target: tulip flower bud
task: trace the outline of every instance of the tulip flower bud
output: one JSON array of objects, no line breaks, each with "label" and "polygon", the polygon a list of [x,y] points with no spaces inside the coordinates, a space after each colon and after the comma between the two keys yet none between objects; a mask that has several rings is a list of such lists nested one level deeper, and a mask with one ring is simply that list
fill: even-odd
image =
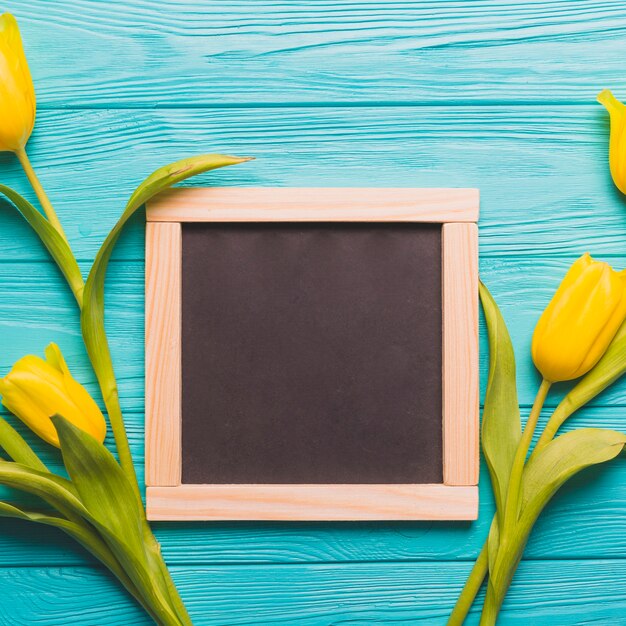
[{"label": "tulip flower bud", "polygon": [[34,88],[31,76],[24,52],[17,22],[11,14],[6,13],[0,16],[0,151],[11,151],[16,152],[22,150],[30,137],[35,122],[36,104]]},{"label": "tulip flower bud", "polygon": [[626,271],[616,272],[608,264],[593,260],[589,254],[585,254],[574,263],[567,273],[548,306],[541,316],[534,332],[532,343],[532,359],[546,381],[555,382],[577,378],[588,372],[602,356],[626,317]]},{"label": "tulip flower bud", "polygon": [[102,443],[106,433],[106,423],[102,413],[95,402],[84,388],[71,375],[58,346],[52,343],[45,350],[46,361],[33,355],[26,356],[16,362],[11,371],[4,379],[0,379],[0,391],[3,405],[21,420],[40,437],[56,447],[60,447],[59,439],[55,428],[50,418],[56,414],[61,415],[77,427],[86,432]]},{"label": "tulip flower bud", "polygon": [[614,97],[610,90],[605,89],[598,95],[597,100],[604,105],[608,112],[610,117],[609,163],[611,175],[616,186],[622,193],[626,193],[626,106]]}]

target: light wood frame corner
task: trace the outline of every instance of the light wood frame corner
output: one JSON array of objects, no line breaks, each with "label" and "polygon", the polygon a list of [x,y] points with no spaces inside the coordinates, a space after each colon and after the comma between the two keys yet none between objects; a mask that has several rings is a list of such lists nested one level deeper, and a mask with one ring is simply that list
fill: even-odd
[{"label": "light wood frame corner", "polygon": [[[478,191],[473,189],[380,189],[192,188],[168,191],[149,203],[147,210],[146,251],[146,457],[147,513],[150,520],[475,520],[478,512],[479,426],[478,380]],[[443,483],[439,484],[325,485],[188,485],[182,483],[181,388],[182,222],[301,221],[425,222],[442,224]]]}]

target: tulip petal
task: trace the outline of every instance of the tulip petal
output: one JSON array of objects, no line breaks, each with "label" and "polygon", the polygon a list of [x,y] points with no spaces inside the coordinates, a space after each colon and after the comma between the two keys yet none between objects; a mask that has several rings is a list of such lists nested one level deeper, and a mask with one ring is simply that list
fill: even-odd
[{"label": "tulip petal", "polygon": [[61,352],[57,344],[51,343],[45,348],[44,353],[47,363],[58,370],[61,373],[65,375],[70,375],[69,369]]},{"label": "tulip petal", "polygon": [[608,111],[610,118],[609,162],[611,175],[615,184],[622,193],[626,193],[626,106],[614,97],[610,90],[605,89],[598,95],[597,99]]},{"label": "tulip petal", "polygon": [[615,271],[606,263],[595,261],[588,255],[584,255],[572,265],[537,323],[533,337],[531,350],[534,363],[545,379],[554,382],[578,378],[590,370],[600,359],[626,317],[626,283],[623,274]]},{"label": "tulip petal", "polygon": [[106,436],[106,422],[98,406],[85,389],[71,375],[64,358],[57,345],[52,343],[46,350],[47,361],[33,355],[27,355],[15,363],[10,373],[0,381],[0,392],[4,406],[13,413],[41,438],[53,445],[59,447],[59,438],[50,417],[56,413],[63,414],[72,424],[88,433],[101,443]]},{"label": "tulip petal", "polygon": [[36,112],[36,100],[33,82],[23,48],[18,26],[14,17],[9,12],[0,16],[0,151],[17,151],[24,148],[33,130]]},{"label": "tulip petal", "polygon": [[12,382],[2,386],[2,403],[5,408],[15,415],[29,428],[37,435],[45,441],[59,448],[59,440],[55,429],[50,420],[50,416],[43,412],[36,402],[25,392]]}]

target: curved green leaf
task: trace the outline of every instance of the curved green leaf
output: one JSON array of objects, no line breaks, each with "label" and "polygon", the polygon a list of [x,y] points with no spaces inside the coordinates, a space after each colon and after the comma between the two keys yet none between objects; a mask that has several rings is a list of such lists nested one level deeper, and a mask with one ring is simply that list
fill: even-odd
[{"label": "curved green leaf", "polygon": [[107,267],[114,247],[124,226],[134,213],[154,195],[189,177],[211,170],[230,165],[241,163],[250,159],[214,154],[188,158],[160,168],[145,179],[132,195],[121,217],[109,234],[98,252],[85,285],[81,315],[81,324],[84,342],[94,370],[98,379],[113,431],[121,466],[131,479],[138,499],[139,495],[136,478],[118,399],[117,387],[104,326],[104,287]]},{"label": "curved green leaf", "polygon": [[84,284],[81,272],[74,256],[67,242],[38,210],[17,192],[7,186],[0,184],[0,193],[7,197],[33,229],[40,239],[56,263],[66,279],[79,304],[82,302],[82,293]]},{"label": "curved green leaf", "polygon": [[122,215],[105,240],[98,253],[91,269],[85,286],[83,311],[81,317],[81,323],[86,346],[97,376],[112,369],[107,342],[104,332],[104,284],[108,263],[115,245],[125,225],[135,212],[156,194],[185,179],[207,171],[244,162],[251,159],[214,154],[188,158],[160,168],[146,178],[132,194]]},{"label": "curved green leaf", "polygon": [[129,480],[107,448],[90,435],[75,426],[61,416],[56,415],[51,418],[59,436],[62,456],[65,467],[82,503],[94,519],[118,536],[123,538],[137,553],[138,558],[144,558],[142,525],[143,513],[136,499]]},{"label": "curved green leaf", "polygon": [[567,480],[584,468],[611,460],[619,454],[626,443],[626,434],[617,431],[598,428],[582,428],[562,435],[553,440],[534,458],[529,461],[524,471],[522,483],[522,513],[519,520],[526,524],[534,522],[541,511],[556,492]]},{"label": "curved green leaf", "polygon": [[[137,557],[136,552],[125,542],[125,536],[114,533],[106,526],[100,523],[83,504],[74,493],[74,488],[68,480],[52,474],[41,472],[14,462],[0,461],[0,484],[29,493],[42,499],[55,509],[69,512],[77,518],[81,518],[87,521],[96,529],[107,545],[114,557],[130,578],[139,595],[140,602],[147,607],[151,615],[158,615],[164,624],[181,624],[171,606],[171,599],[166,598],[158,579],[154,581],[154,574],[142,559]],[[129,587],[129,592],[134,593],[133,587]],[[9,512],[5,505],[4,512]]]},{"label": "curved green leaf", "polygon": [[165,611],[171,623],[180,623],[165,583],[147,555],[143,532],[144,512],[136,498],[130,481],[107,448],[86,432],[82,431],[60,415],[54,415],[52,420],[58,433],[64,464],[81,501],[89,513],[90,518],[134,584],[153,610]]},{"label": "curved green leaf", "polygon": [[503,318],[495,302],[485,285],[480,283],[480,296],[487,325],[490,358],[487,388],[485,397],[481,431],[482,437],[482,449],[489,469],[499,522],[501,527],[512,463],[521,437],[521,425],[516,383],[515,357],[510,337]]},{"label": "curved green leaf", "polygon": [[[18,519],[35,523],[39,523],[60,529],[73,538],[110,569],[119,577],[124,577],[124,573],[106,545],[87,523],[83,525],[70,521],[63,517],[50,512],[44,512],[24,509],[12,504],[0,501],[0,516]],[[125,577],[124,584],[131,580]]]},{"label": "curved green leaf", "polygon": [[90,514],[77,497],[74,487],[70,481],[49,472],[43,472],[15,462],[0,461],[0,484],[32,494],[40,498],[55,508],[67,511],[91,521]]},{"label": "curved green leaf", "polygon": [[50,513],[46,513],[19,508],[12,504],[0,501],[0,516],[14,518],[50,526],[61,530],[71,537],[104,565],[117,577],[120,582],[154,619],[155,616],[144,600],[132,581],[121,566],[108,546],[98,535],[87,522],[80,524]]},{"label": "curved green leaf", "polygon": [[45,465],[19,433],[2,417],[0,417],[0,445],[14,461],[28,467],[44,472],[48,471]]},{"label": "curved green leaf", "polygon": [[626,442],[626,435],[613,430],[590,428],[583,428],[561,435],[549,443],[528,462],[522,478],[521,515],[513,530],[505,553],[496,570],[490,573],[490,584],[492,588],[494,600],[498,606],[502,602],[523,552],[534,524],[542,511],[561,486],[573,476],[585,468],[611,460],[621,452]]}]

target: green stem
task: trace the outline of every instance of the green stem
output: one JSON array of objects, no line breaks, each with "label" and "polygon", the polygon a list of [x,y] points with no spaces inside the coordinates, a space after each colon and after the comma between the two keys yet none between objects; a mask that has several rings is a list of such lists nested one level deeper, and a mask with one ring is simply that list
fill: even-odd
[{"label": "green stem", "polygon": [[[114,437],[120,464],[129,478],[136,495],[143,508],[139,486],[133,462],[125,426],[123,420],[115,378],[111,375],[112,380],[103,380],[99,371],[95,371],[107,410]],[[16,154],[41,204],[48,221],[53,226],[70,246],[61,224],[49,199],[36,175],[25,150],[21,148]],[[80,310],[82,310],[84,281],[80,284],[74,285],[68,283],[76,298]],[[113,371],[112,363],[109,368],[109,372]]]},{"label": "green stem", "polygon": [[501,541],[500,545],[503,545],[507,531],[507,527],[514,525],[517,520],[522,476],[525,462],[539,417],[548,392],[551,386],[551,382],[543,379],[536,397],[513,460],[507,493],[505,508]]},{"label": "green stem", "polygon": [[552,441],[559,429],[562,425],[578,407],[570,406],[570,402],[563,402],[557,406],[557,407],[547,423],[545,428],[533,450],[531,458]]},{"label": "green stem", "polygon": [[[183,602],[172,580],[168,569],[161,555],[160,547],[145,518],[145,511],[123,419],[117,386],[110,355],[106,349],[106,359],[100,368],[92,359],[92,365],[96,374],[105,404],[114,436],[120,465],[128,477],[141,509],[144,514],[144,534],[148,550],[151,554],[150,563],[150,575],[155,577],[152,583],[147,587],[141,584],[139,580],[132,581],[124,570],[117,568],[116,559],[111,560],[105,552],[97,553],[92,546],[90,551],[102,561],[118,578],[157,623],[162,626],[193,626]],[[33,169],[25,150],[19,150],[17,156],[41,204],[48,221],[68,244],[71,253],[69,243],[53,207]],[[76,298],[79,309],[83,310],[83,291],[85,284],[83,280],[77,281],[76,286],[67,281]],[[76,537],[87,549],[91,548]]]},{"label": "green stem", "polygon": [[486,541],[475,563],[462,591],[448,620],[447,626],[460,626],[463,624],[488,571],[488,543]]},{"label": "green stem", "polygon": [[[510,562],[511,556],[515,552],[515,529],[518,519],[520,495],[522,478],[525,462],[541,411],[551,385],[549,381],[543,379],[534,402],[513,460],[507,491],[503,521],[498,549],[491,574],[481,620],[479,626],[492,626],[495,622],[502,603],[516,567]],[[502,571],[507,580],[506,585],[501,582]],[[501,593],[496,593],[496,584]],[[521,556],[520,552],[517,562]]]},{"label": "green stem", "polygon": [[501,604],[497,600],[495,592],[492,585],[488,583],[486,595],[480,620],[479,626],[495,626]]},{"label": "green stem", "polygon": [[480,626],[494,626],[512,580],[521,560],[526,543],[536,517],[531,523],[523,525],[523,530],[514,538],[513,543],[501,564],[501,570],[496,572],[490,577],[480,622]]},{"label": "green stem", "polygon": [[24,148],[16,151],[16,155],[26,175],[41,204],[47,218],[50,223],[69,245],[68,241],[61,224],[52,205],[39,180],[35,172]]},{"label": "green stem", "polygon": [[[100,372],[96,372],[114,437],[120,465],[129,479],[135,495],[139,502],[140,507],[143,511],[143,504],[136,472],[123,419],[117,386],[114,375],[111,375],[111,380],[105,380],[100,378]],[[113,371],[111,363],[109,371]]]},{"label": "green stem", "polygon": [[107,567],[110,571],[126,589],[133,598],[140,604],[153,620],[158,621],[158,615],[144,598],[108,547],[95,532],[94,533],[86,522],[79,532],[74,532],[72,527],[64,528],[65,532],[74,539],[103,564]]},{"label": "green stem", "polygon": [[172,602],[172,606],[180,620],[183,626],[193,626],[191,619],[184,604],[172,579],[169,571],[162,556],[160,545],[154,536],[146,520],[144,524],[144,534],[146,545],[146,551],[152,567],[156,569],[166,592]]}]

